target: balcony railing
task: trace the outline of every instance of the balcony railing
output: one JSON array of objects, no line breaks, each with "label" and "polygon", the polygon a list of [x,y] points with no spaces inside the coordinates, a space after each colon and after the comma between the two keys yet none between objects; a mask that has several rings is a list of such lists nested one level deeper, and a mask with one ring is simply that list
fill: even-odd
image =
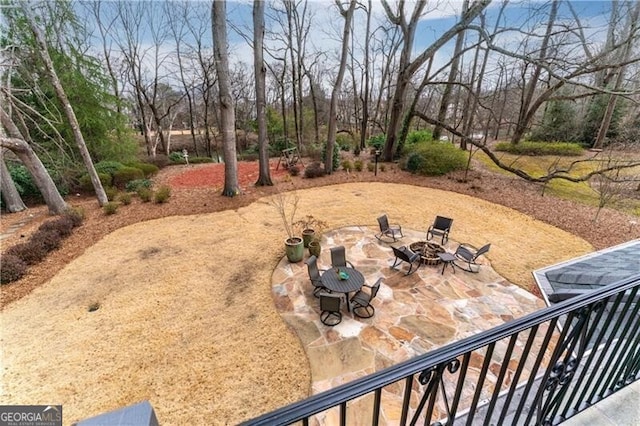
[{"label": "balcony railing", "polygon": [[640,378],[640,330],[639,302],[640,274],[630,278],[574,298],[430,352],[415,358],[292,404],[244,423],[248,425],[324,424],[329,425],[366,424],[488,425],[521,424],[550,425],[560,423]]}]

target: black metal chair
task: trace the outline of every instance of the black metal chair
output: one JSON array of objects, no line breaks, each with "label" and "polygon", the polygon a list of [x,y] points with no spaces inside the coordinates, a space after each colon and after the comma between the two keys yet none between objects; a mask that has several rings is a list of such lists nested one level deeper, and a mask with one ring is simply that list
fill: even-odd
[{"label": "black metal chair", "polygon": [[475,273],[479,272],[480,265],[476,261],[478,257],[488,252],[490,248],[491,244],[490,243],[483,246],[479,249],[477,249],[473,246],[465,243],[461,243],[458,247],[454,253],[454,256],[464,264],[464,266],[456,265],[460,268],[469,272],[473,272]]},{"label": "black metal chair", "polygon": [[346,259],[346,251],[344,246],[339,246],[330,248],[331,255],[331,259],[332,267],[336,268],[337,267],[345,267],[350,266],[348,267],[354,268],[352,263]]},{"label": "black metal chair", "polygon": [[435,236],[441,236],[443,245],[447,243],[450,230],[452,225],[453,219],[445,217],[440,216],[436,216],[434,223],[428,228],[426,235],[426,240],[431,240]]},{"label": "black metal chair", "polygon": [[403,237],[402,229],[400,225],[390,225],[386,214],[377,218],[380,230],[380,233],[375,235],[378,240],[382,241],[382,237],[388,237],[392,238],[394,242]]},{"label": "black metal chair", "polygon": [[322,323],[329,326],[334,326],[340,323],[342,319],[342,315],[340,311],[341,305],[341,296],[321,292],[319,293],[320,303],[320,307],[321,311],[320,318]]},{"label": "black metal chair", "polygon": [[308,270],[309,277],[314,288],[313,293],[315,297],[318,297],[319,292],[324,291],[330,293],[330,290],[323,286],[320,273],[321,269],[318,268],[317,264],[317,260],[316,256],[312,255],[305,262],[307,266]]},{"label": "black metal chair", "polygon": [[352,310],[355,316],[362,318],[371,318],[375,313],[375,309],[371,302],[376,296],[379,290],[383,278],[380,276],[373,286],[364,285],[363,287],[367,287],[371,290],[367,292],[361,289],[351,298]]},{"label": "black metal chair", "polygon": [[[405,275],[409,275],[416,271],[422,265],[422,261],[420,253],[416,253],[412,251],[408,248],[404,246],[398,248],[391,246],[392,249],[395,256],[394,262],[391,268],[394,269],[403,261],[409,263],[409,268]],[[417,261],[418,264],[417,267],[413,270],[414,265]]]}]

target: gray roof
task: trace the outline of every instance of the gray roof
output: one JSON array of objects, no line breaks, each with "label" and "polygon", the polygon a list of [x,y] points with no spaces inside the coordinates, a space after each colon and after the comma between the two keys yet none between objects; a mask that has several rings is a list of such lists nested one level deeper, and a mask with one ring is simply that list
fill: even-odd
[{"label": "gray roof", "polygon": [[533,274],[546,302],[549,303],[549,295],[569,291],[582,291],[598,288],[640,274],[640,239],[631,241],[564,262],[534,271]]}]

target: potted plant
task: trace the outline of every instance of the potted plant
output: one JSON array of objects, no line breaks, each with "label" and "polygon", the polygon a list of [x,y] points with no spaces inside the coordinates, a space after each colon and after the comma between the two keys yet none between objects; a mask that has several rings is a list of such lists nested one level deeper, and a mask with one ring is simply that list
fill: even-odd
[{"label": "potted plant", "polygon": [[317,219],[312,215],[307,215],[305,218],[297,222],[296,221],[296,226],[302,229],[302,234],[304,246],[306,249],[309,245],[315,238],[316,234],[321,234],[322,229],[327,225],[324,222]]},{"label": "potted plant", "polygon": [[294,220],[297,209],[299,198],[296,193],[290,193],[286,194],[278,193],[272,198],[271,205],[275,208],[283,222],[287,236],[285,243],[285,247],[287,258],[290,262],[295,263],[299,262],[303,259],[304,253],[303,239],[295,235],[296,223]]}]

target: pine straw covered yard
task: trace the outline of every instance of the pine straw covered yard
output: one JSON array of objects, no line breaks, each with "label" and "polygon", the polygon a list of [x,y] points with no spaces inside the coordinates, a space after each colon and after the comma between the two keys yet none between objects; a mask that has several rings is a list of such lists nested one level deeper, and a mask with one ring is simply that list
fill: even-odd
[{"label": "pine straw covered yard", "polygon": [[[246,206],[233,210],[188,216],[174,216],[130,225],[108,234],[61,270],[54,278],[0,312],[3,350],[0,399],[3,404],[63,404],[65,424],[149,398],[162,425],[234,424],[310,395],[310,367],[299,341],[276,312],[271,295],[271,275],[283,253],[284,228],[266,197]],[[506,207],[460,194],[410,185],[374,183],[349,183],[297,191],[300,198],[299,216],[310,214],[328,223],[330,229],[351,225],[367,225],[375,229],[377,215],[387,213],[392,222],[414,229],[424,229],[437,213],[455,218],[451,239],[479,245],[489,242],[493,243],[488,257],[496,271],[523,288],[531,287],[531,270],[590,252],[593,247],[582,239]]]}]

